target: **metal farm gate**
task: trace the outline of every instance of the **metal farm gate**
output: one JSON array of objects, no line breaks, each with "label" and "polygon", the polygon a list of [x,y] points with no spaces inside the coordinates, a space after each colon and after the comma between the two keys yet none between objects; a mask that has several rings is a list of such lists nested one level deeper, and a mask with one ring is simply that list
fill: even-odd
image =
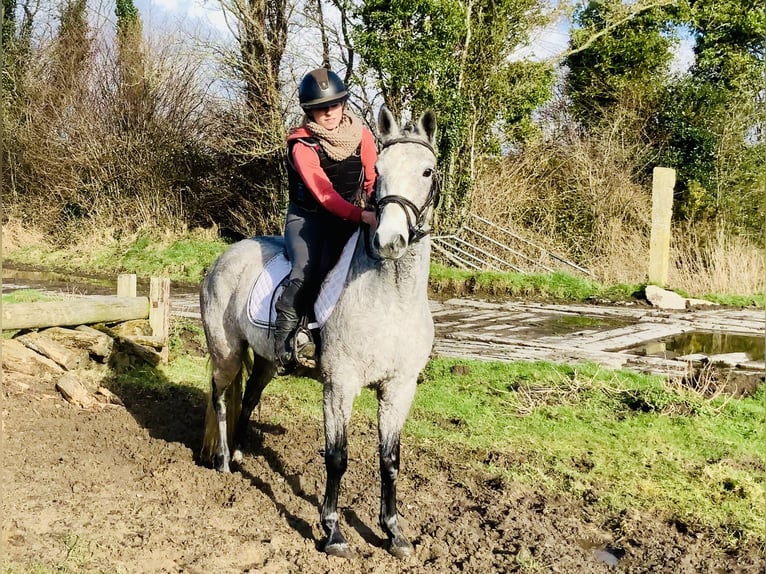
[{"label": "metal farm gate", "polygon": [[[513,232],[476,215],[469,214],[466,222],[456,234],[433,236],[434,259],[449,265],[468,270],[532,273],[552,273],[558,271],[573,271],[593,278],[593,272],[552,252]],[[503,237],[502,241],[489,237],[490,232],[495,237]]]}]

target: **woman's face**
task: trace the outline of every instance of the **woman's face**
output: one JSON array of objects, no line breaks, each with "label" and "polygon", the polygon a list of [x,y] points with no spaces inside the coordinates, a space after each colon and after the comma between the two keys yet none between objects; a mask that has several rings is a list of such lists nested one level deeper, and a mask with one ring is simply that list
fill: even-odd
[{"label": "woman's face", "polygon": [[310,111],[314,121],[322,127],[328,130],[333,130],[337,128],[341,121],[343,114],[343,103],[338,103],[326,108],[319,108],[311,110]]}]

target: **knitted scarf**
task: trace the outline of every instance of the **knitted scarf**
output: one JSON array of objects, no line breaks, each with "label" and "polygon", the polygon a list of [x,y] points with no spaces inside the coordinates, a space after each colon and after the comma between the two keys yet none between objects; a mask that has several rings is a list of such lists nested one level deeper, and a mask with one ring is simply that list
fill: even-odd
[{"label": "knitted scarf", "polygon": [[326,154],[334,161],[342,161],[354,153],[359,145],[362,137],[362,121],[349,111],[344,111],[344,114],[338,127],[333,130],[327,130],[315,122],[307,119],[305,125],[308,130],[313,136],[319,140]]}]

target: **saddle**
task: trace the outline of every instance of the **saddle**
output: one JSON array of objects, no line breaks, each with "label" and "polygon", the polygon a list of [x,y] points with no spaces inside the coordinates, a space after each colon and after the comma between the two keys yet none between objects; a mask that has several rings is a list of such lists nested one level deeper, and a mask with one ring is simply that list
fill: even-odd
[{"label": "saddle", "polygon": [[[263,328],[273,328],[276,315],[275,304],[283,290],[291,269],[291,265],[284,253],[279,253],[267,262],[262,271],[256,278],[251,288],[248,303],[248,318],[253,325]],[[314,306],[314,320],[305,326],[310,330],[321,328],[332,313],[343,289],[348,273],[358,237],[358,229],[351,237],[345,246],[337,263],[330,271],[323,282],[318,296]]]}]

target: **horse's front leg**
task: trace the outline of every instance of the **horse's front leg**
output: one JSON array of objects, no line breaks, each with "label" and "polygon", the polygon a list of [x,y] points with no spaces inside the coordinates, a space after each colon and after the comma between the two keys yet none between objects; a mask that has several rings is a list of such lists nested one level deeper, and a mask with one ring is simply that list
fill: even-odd
[{"label": "horse's front leg", "polygon": [[337,508],[341,481],[347,467],[348,456],[347,445],[347,430],[353,404],[354,392],[339,392],[329,381],[325,381],[324,392],[325,461],[326,473],[326,488],[320,516],[322,526],[327,538],[323,549],[327,554],[343,557],[348,557],[352,555],[349,546],[340,529],[340,521]]},{"label": "horse's front leg", "polygon": [[413,553],[413,546],[405,536],[399,524],[397,509],[397,479],[400,466],[400,438],[401,430],[405,422],[415,393],[416,381],[411,382],[391,381],[384,383],[378,394],[379,398],[379,455],[381,482],[381,492],[379,522],[381,527],[388,537],[390,542],[389,552],[397,558],[404,558]]}]

